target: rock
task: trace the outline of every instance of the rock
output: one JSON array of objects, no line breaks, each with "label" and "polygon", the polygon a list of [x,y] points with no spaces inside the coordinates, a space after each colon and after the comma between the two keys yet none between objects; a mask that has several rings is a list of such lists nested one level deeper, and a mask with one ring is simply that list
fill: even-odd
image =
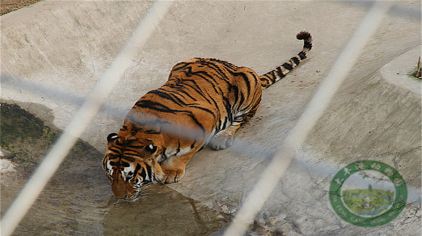
[{"label": "rock", "polygon": [[11,173],[16,171],[15,169],[15,165],[10,160],[6,159],[0,159],[0,174],[4,174]]}]

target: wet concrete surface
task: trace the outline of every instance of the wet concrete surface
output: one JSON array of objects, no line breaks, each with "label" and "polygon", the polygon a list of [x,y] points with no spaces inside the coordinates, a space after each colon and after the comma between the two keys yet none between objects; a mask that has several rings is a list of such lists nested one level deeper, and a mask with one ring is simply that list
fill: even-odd
[{"label": "wet concrete surface", "polygon": [[[187,198],[164,185],[152,185],[145,188],[141,198],[137,201],[131,202],[117,200],[112,196],[111,189],[100,165],[102,154],[86,143],[79,141],[72,150],[60,168],[29,212],[15,231],[14,235],[208,235],[218,231],[228,222],[227,216],[214,211],[191,199]],[[1,214],[3,215],[12,201],[40,160],[54,142],[59,133],[57,129],[45,126],[43,121],[22,109],[19,106],[1,103],[1,149],[10,154],[6,157],[16,164],[16,172],[1,175]]]}]

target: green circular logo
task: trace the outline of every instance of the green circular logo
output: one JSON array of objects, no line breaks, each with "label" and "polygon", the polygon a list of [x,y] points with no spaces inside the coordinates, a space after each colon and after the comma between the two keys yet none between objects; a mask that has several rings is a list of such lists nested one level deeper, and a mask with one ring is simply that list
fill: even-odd
[{"label": "green circular logo", "polygon": [[[354,225],[366,227],[372,227],[382,225],[388,223],[398,216],[405,206],[407,201],[407,188],[404,180],[397,170],[386,164],[378,161],[366,160],[362,160],[351,163],[336,173],[330,184],[329,196],[331,205],[334,211],[344,220]],[[368,171],[375,172],[386,179],[395,191],[393,192],[384,188],[379,188],[376,186],[386,186],[375,183],[375,189],[370,183],[367,189],[358,184],[352,189],[341,189],[346,181],[354,174],[361,174],[366,177]]]}]

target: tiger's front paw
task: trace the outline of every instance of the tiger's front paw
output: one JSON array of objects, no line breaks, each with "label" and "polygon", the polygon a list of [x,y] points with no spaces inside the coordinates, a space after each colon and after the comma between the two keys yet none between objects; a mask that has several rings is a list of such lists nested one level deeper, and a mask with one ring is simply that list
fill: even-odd
[{"label": "tiger's front paw", "polygon": [[224,132],[220,132],[214,136],[208,145],[211,148],[215,150],[222,150],[232,146],[232,145],[234,141],[234,136]]},{"label": "tiger's front paw", "polygon": [[165,175],[159,176],[158,180],[159,182],[164,184],[175,183],[179,182],[183,177],[185,173],[185,170],[183,169],[179,169],[175,170],[163,170]]}]

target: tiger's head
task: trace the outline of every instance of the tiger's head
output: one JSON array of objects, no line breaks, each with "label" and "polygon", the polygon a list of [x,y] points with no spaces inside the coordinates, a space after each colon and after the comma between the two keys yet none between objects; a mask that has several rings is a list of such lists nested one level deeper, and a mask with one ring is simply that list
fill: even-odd
[{"label": "tiger's head", "polygon": [[112,191],[115,197],[130,200],[135,200],[140,194],[141,187],[149,183],[154,183],[160,180],[162,172],[159,162],[162,155],[161,139],[159,134],[141,130],[134,131],[125,126],[117,133],[110,133],[107,138],[107,146],[103,162],[103,167],[112,186]]}]

